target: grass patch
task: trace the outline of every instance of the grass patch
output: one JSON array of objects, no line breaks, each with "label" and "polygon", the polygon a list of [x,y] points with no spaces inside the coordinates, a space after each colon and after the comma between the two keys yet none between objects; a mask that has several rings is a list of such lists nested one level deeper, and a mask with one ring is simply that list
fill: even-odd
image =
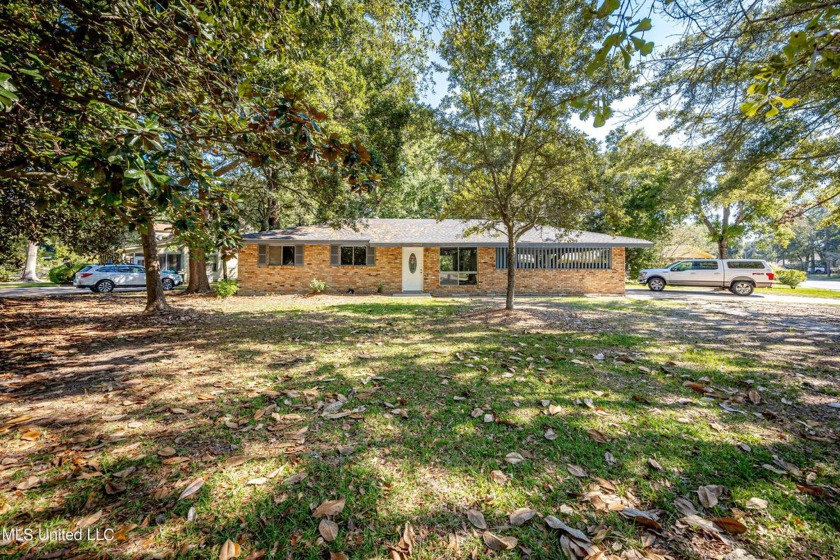
[{"label": "grass patch", "polygon": [[0,285],[0,289],[32,288],[47,287],[56,287],[60,286],[51,282],[2,282]]}]

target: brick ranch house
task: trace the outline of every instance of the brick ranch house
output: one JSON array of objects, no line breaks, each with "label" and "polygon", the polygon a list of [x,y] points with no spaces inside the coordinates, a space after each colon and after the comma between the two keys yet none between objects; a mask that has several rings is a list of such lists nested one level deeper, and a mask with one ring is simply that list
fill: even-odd
[{"label": "brick ranch house", "polygon": [[[239,255],[238,272],[241,289],[246,292],[307,293],[312,279],[324,280],[332,292],[378,293],[485,294],[504,293],[506,289],[507,241],[505,236],[493,232],[465,235],[465,230],[475,223],[460,220],[406,219],[368,219],[358,224],[358,230],[347,228],[336,229],[326,226],[306,226],[248,234]],[[538,228],[524,234],[518,245],[517,294],[606,294],[623,295],[625,291],[625,248],[651,247],[652,243],[639,239],[588,232]]]}]

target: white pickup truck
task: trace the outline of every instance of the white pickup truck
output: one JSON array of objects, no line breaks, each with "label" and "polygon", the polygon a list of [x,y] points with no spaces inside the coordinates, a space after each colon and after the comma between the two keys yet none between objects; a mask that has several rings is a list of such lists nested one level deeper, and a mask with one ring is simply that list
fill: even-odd
[{"label": "white pickup truck", "polygon": [[664,268],[641,270],[638,279],[640,283],[645,284],[653,291],[662,291],[666,285],[679,286],[701,286],[727,288],[735,295],[744,296],[751,295],[755,287],[771,287],[774,280],[773,270],[766,261],[751,259],[692,259],[679,261]]}]

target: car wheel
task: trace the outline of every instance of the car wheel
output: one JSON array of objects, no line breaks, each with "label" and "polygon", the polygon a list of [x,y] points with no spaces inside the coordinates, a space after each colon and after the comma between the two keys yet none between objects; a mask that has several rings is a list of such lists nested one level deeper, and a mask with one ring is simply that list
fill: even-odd
[{"label": "car wheel", "polygon": [[99,293],[109,293],[113,291],[115,287],[115,283],[110,280],[105,279],[100,281],[96,283],[95,287],[95,291]]},{"label": "car wheel", "polygon": [[731,285],[730,290],[734,294],[740,296],[748,296],[753,293],[754,287],[752,283],[748,281],[736,281]]},{"label": "car wheel", "polygon": [[647,284],[650,290],[658,292],[663,290],[665,286],[665,281],[662,279],[657,277],[649,280]]},{"label": "car wheel", "polygon": [[166,278],[162,280],[162,286],[164,290],[169,290],[173,289],[175,285],[173,280],[169,278]]}]

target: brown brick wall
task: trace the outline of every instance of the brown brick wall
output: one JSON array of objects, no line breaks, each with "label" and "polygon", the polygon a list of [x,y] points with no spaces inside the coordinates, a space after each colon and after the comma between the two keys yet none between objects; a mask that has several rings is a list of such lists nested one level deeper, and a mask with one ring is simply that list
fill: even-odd
[{"label": "brown brick wall", "polygon": [[[304,255],[304,265],[296,267],[257,266],[257,245],[246,245],[240,252],[238,266],[239,281],[242,291],[288,293],[305,293],[309,291],[309,284],[313,277],[328,283],[332,292],[344,293],[351,287],[358,293],[376,293],[378,284],[382,284],[384,294],[402,291],[402,247],[377,247],[376,266],[330,266],[330,248],[326,245],[306,245]],[[612,248],[612,268],[608,270],[517,270],[517,294],[624,294],[624,248]],[[495,248],[478,248],[478,286],[439,286],[439,247],[426,247],[424,251],[424,291],[436,294],[474,294],[505,293],[507,270],[495,268]]]}]

